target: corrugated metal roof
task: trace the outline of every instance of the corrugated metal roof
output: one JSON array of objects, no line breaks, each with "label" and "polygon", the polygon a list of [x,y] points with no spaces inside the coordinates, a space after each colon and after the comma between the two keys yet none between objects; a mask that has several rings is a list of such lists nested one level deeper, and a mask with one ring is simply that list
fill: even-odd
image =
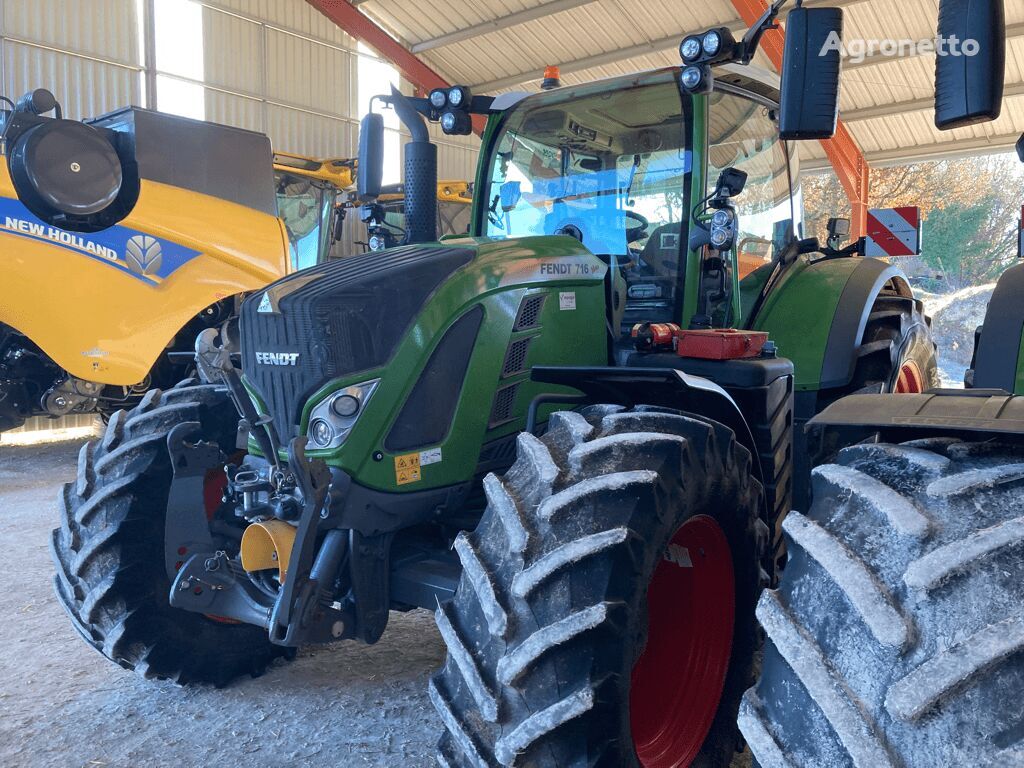
[{"label": "corrugated metal roof", "polygon": [[[474,86],[479,93],[507,90],[535,90],[545,65],[561,64],[566,85],[635,71],[678,64],[677,45],[686,34],[725,24],[742,28],[732,0],[650,0],[642,4],[619,0],[365,0],[358,7],[449,80]],[[870,162],[882,163],[952,153],[1007,150],[1024,130],[1024,1],[1006,2],[1008,34],[1005,101],[1002,118],[995,122],[947,133],[934,128],[932,100],[935,54],[895,58],[872,56],[860,61],[849,57],[844,66],[841,113]],[[844,42],[851,48],[856,41],[933,39],[939,0],[807,0],[806,5],[832,5],[844,8]],[[809,141],[800,148],[807,167],[828,165],[820,145]]]}]

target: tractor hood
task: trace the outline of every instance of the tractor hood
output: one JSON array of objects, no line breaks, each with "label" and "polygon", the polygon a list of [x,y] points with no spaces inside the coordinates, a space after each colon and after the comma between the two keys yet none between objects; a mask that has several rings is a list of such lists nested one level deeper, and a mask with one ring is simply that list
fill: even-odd
[{"label": "tractor hood", "polygon": [[327,381],[384,365],[432,292],[454,272],[469,263],[476,253],[472,247],[445,247],[434,244],[409,246],[336,260],[283,278],[245,300],[241,314],[242,361],[247,383],[274,418],[279,435],[286,440],[297,434],[301,410],[307,398]]}]

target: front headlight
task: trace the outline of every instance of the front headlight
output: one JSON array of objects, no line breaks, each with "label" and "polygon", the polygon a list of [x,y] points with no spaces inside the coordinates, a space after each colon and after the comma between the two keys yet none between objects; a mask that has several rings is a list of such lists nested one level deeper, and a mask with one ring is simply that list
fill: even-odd
[{"label": "front headlight", "polygon": [[350,386],[331,394],[318,403],[310,414],[307,435],[311,447],[318,449],[329,449],[339,447],[347,437],[379,383],[379,378],[366,382]]}]

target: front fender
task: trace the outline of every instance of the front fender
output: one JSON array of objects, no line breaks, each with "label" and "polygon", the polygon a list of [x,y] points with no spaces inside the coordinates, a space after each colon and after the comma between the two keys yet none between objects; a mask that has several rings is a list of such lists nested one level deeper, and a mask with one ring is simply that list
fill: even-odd
[{"label": "front fender", "polygon": [[906,278],[901,269],[880,260],[856,257],[812,260],[802,257],[771,291],[763,306],[751,323],[753,329],[768,332],[778,348],[779,354],[792,360],[795,368],[795,386],[798,391],[813,391],[845,386],[852,381],[857,359],[856,355],[875,299],[887,284],[892,284],[901,295],[913,296]]}]

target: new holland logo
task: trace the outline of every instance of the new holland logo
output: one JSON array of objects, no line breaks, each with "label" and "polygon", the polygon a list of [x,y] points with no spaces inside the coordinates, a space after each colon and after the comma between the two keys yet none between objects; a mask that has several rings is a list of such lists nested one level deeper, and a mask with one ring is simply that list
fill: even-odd
[{"label": "new holland logo", "polygon": [[158,271],[161,267],[163,256],[162,247],[159,241],[149,235],[134,235],[128,239],[125,252],[125,259],[130,269],[140,275],[149,275]]},{"label": "new holland logo", "polygon": [[299,353],[278,352],[261,352],[257,351],[255,354],[257,363],[265,365],[282,366],[296,366],[299,355]]},{"label": "new holland logo", "polygon": [[257,313],[273,313],[274,311],[270,297],[269,292],[265,292],[257,309]]}]

